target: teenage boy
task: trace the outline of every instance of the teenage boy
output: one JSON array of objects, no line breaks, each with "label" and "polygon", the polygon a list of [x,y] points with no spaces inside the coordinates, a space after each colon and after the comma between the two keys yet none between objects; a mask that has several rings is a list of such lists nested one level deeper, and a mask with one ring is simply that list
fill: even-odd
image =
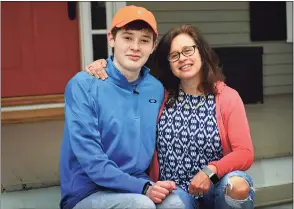
[{"label": "teenage boy", "polygon": [[130,208],[183,208],[181,200],[170,191],[177,189],[175,183],[168,181],[151,182],[145,172],[151,161],[155,147],[157,115],[163,100],[164,90],[161,83],[149,74],[149,69],[144,65],[155,47],[158,34],[156,20],[151,12],[142,7],[126,6],[118,11],[113,19],[110,31],[107,35],[109,44],[113,49],[114,55],[108,58],[106,71],[109,78],[105,81],[99,80],[85,72],[79,72],[68,82],[65,92],[65,122],[64,133],[61,147],[60,166],[60,178],[62,199],[59,207],[63,209]]}]

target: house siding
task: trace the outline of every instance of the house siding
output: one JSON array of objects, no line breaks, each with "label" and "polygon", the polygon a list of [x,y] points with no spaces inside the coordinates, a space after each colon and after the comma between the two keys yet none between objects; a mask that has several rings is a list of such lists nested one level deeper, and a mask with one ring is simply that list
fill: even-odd
[{"label": "house siding", "polygon": [[177,2],[127,2],[127,5],[133,5],[142,6],[153,12],[158,22],[159,38],[171,28],[186,23],[190,24],[199,28],[204,36],[211,45],[213,47],[236,46],[262,46],[264,50],[263,59],[263,89],[265,95],[269,95],[289,93],[293,93],[293,44],[285,41],[252,42],[250,39],[250,25],[249,2],[185,2],[181,3]]}]

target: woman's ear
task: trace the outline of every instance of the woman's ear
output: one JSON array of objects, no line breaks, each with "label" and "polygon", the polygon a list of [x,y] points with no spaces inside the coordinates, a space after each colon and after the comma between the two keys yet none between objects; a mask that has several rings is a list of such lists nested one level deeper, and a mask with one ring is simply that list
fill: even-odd
[{"label": "woman's ear", "polygon": [[113,48],[114,47],[115,39],[115,38],[111,32],[108,32],[107,34],[108,44],[111,45],[109,46]]}]

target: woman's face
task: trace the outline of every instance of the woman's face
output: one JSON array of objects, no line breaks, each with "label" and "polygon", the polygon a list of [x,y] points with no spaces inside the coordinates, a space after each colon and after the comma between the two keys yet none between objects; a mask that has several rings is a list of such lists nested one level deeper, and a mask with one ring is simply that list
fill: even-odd
[{"label": "woman's face", "polygon": [[[171,47],[169,56],[169,60],[176,60],[177,56],[177,53],[180,53],[180,56],[178,60],[173,62],[170,61],[170,67],[174,75],[180,79],[182,81],[187,80],[191,80],[195,79],[199,81],[200,77],[200,72],[202,64],[202,63],[199,51],[197,47],[191,47],[196,45],[195,41],[188,35],[186,34],[180,34],[173,39],[171,43]],[[189,56],[187,56],[187,57],[183,55],[183,53]],[[194,51],[195,48],[195,53]]]}]

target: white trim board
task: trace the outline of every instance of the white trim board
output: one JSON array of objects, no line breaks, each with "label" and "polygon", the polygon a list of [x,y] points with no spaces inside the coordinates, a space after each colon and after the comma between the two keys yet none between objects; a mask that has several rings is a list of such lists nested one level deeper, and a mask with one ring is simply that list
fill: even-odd
[{"label": "white trim board", "polygon": [[293,43],[293,2],[291,1],[287,1],[286,4],[286,10],[287,32],[287,42],[292,43]]}]

